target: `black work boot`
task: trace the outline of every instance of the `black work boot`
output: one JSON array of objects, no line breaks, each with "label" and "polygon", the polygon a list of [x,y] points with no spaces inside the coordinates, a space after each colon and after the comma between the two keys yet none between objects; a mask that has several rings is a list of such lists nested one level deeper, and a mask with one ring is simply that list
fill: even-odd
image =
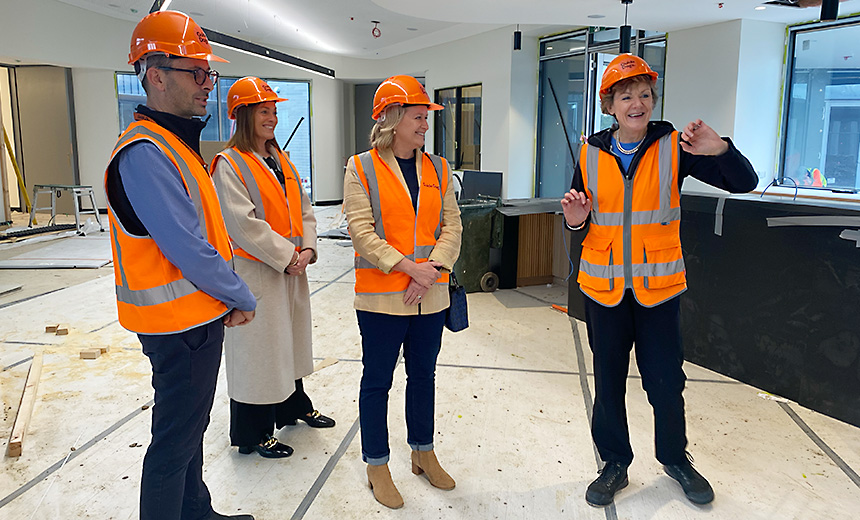
[{"label": "black work boot", "polygon": [[676,465],[664,465],[664,469],[667,474],[674,479],[681,485],[686,496],[690,502],[701,505],[710,503],[714,498],[714,493],[708,481],[699,473],[695,470],[689,462]]},{"label": "black work boot", "polygon": [[612,461],[608,461],[600,471],[599,469],[600,476],[596,479],[588,486],[586,494],[586,502],[590,505],[598,507],[611,504],[617,491],[627,486],[628,482],[627,472],[628,464]]}]

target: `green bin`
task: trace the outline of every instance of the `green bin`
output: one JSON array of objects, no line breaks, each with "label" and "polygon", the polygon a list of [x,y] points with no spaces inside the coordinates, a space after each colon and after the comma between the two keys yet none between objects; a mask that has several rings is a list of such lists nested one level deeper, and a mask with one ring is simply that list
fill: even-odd
[{"label": "green bin", "polygon": [[498,246],[494,242],[498,241],[495,223],[496,209],[500,204],[500,200],[467,199],[458,202],[463,228],[460,256],[454,266],[454,271],[460,284],[465,287],[467,292],[492,291],[498,287],[498,275],[492,271],[490,263],[491,249]]}]

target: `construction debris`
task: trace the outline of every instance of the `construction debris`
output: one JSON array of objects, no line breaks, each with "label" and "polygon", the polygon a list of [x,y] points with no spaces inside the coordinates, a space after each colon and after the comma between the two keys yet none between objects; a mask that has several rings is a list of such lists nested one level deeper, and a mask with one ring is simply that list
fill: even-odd
[{"label": "construction debris", "polygon": [[69,326],[66,324],[61,324],[57,326],[55,333],[57,335],[68,335],[69,333]]},{"label": "construction debris", "polygon": [[45,332],[48,333],[56,333],[59,326],[59,324],[53,324],[49,325],[45,325]]},{"label": "construction debris", "polygon": [[88,348],[80,351],[80,359],[97,359],[102,353],[101,349],[97,348]]},{"label": "construction debris", "polygon": [[18,457],[22,454],[24,437],[28,428],[34,406],[43,363],[43,354],[38,352],[33,358],[27,377],[16,417],[7,449],[7,453],[9,457]]}]

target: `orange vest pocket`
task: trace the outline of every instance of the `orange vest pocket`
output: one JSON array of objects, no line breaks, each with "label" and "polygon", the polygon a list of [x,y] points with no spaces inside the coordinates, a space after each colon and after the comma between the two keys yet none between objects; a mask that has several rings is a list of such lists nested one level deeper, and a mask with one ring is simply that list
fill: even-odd
[{"label": "orange vest pocket", "polygon": [[586,287],[599,291],[609,291],[614,289],[612,245],[612,238],[599,236],[592,233],[588,233],[582,243],[582,249],[579,273],[576,281]]},{"label": "orange vest pocket", "polygon": [[642,237],[643,243],[646,255],[647,263],[658,263],[671,262],[677,260],[682,257],[680,237],[674,234],[656,235],[646,236]]}]

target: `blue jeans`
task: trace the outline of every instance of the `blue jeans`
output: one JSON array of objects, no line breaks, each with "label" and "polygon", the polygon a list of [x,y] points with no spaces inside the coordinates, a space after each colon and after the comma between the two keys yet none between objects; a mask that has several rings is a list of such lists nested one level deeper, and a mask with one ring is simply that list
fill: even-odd
[{"label": "blue jeans", "polygon": [[153,369],[152,384],[155,391],[155,402],[152,412],[152,439],[144,459],[141,487],[140,520],[200,520],[208,518],[212,512],[209,492],[202,478],[203,452],[203,436],[208,424],[214,397],[221,356],[224,324],[218,319],[181,333],[165,335],[139,335],[144,354],[149,357]]},{"label": "blue jeans", "polygon": [[363,366],[359,400],[362,452],[362,459],[370,465],[386,464],[389,459],[388,431],[387,422],[388,398],[401,345],[403,349],[407,377],[406,390],[406,407],[407,441],[413,450],[428,451],[433,449],[435,385],[435,367],[440,347],[445,311],[427,315],[399,316],[358,310],[357,317],[362,338]]}]

